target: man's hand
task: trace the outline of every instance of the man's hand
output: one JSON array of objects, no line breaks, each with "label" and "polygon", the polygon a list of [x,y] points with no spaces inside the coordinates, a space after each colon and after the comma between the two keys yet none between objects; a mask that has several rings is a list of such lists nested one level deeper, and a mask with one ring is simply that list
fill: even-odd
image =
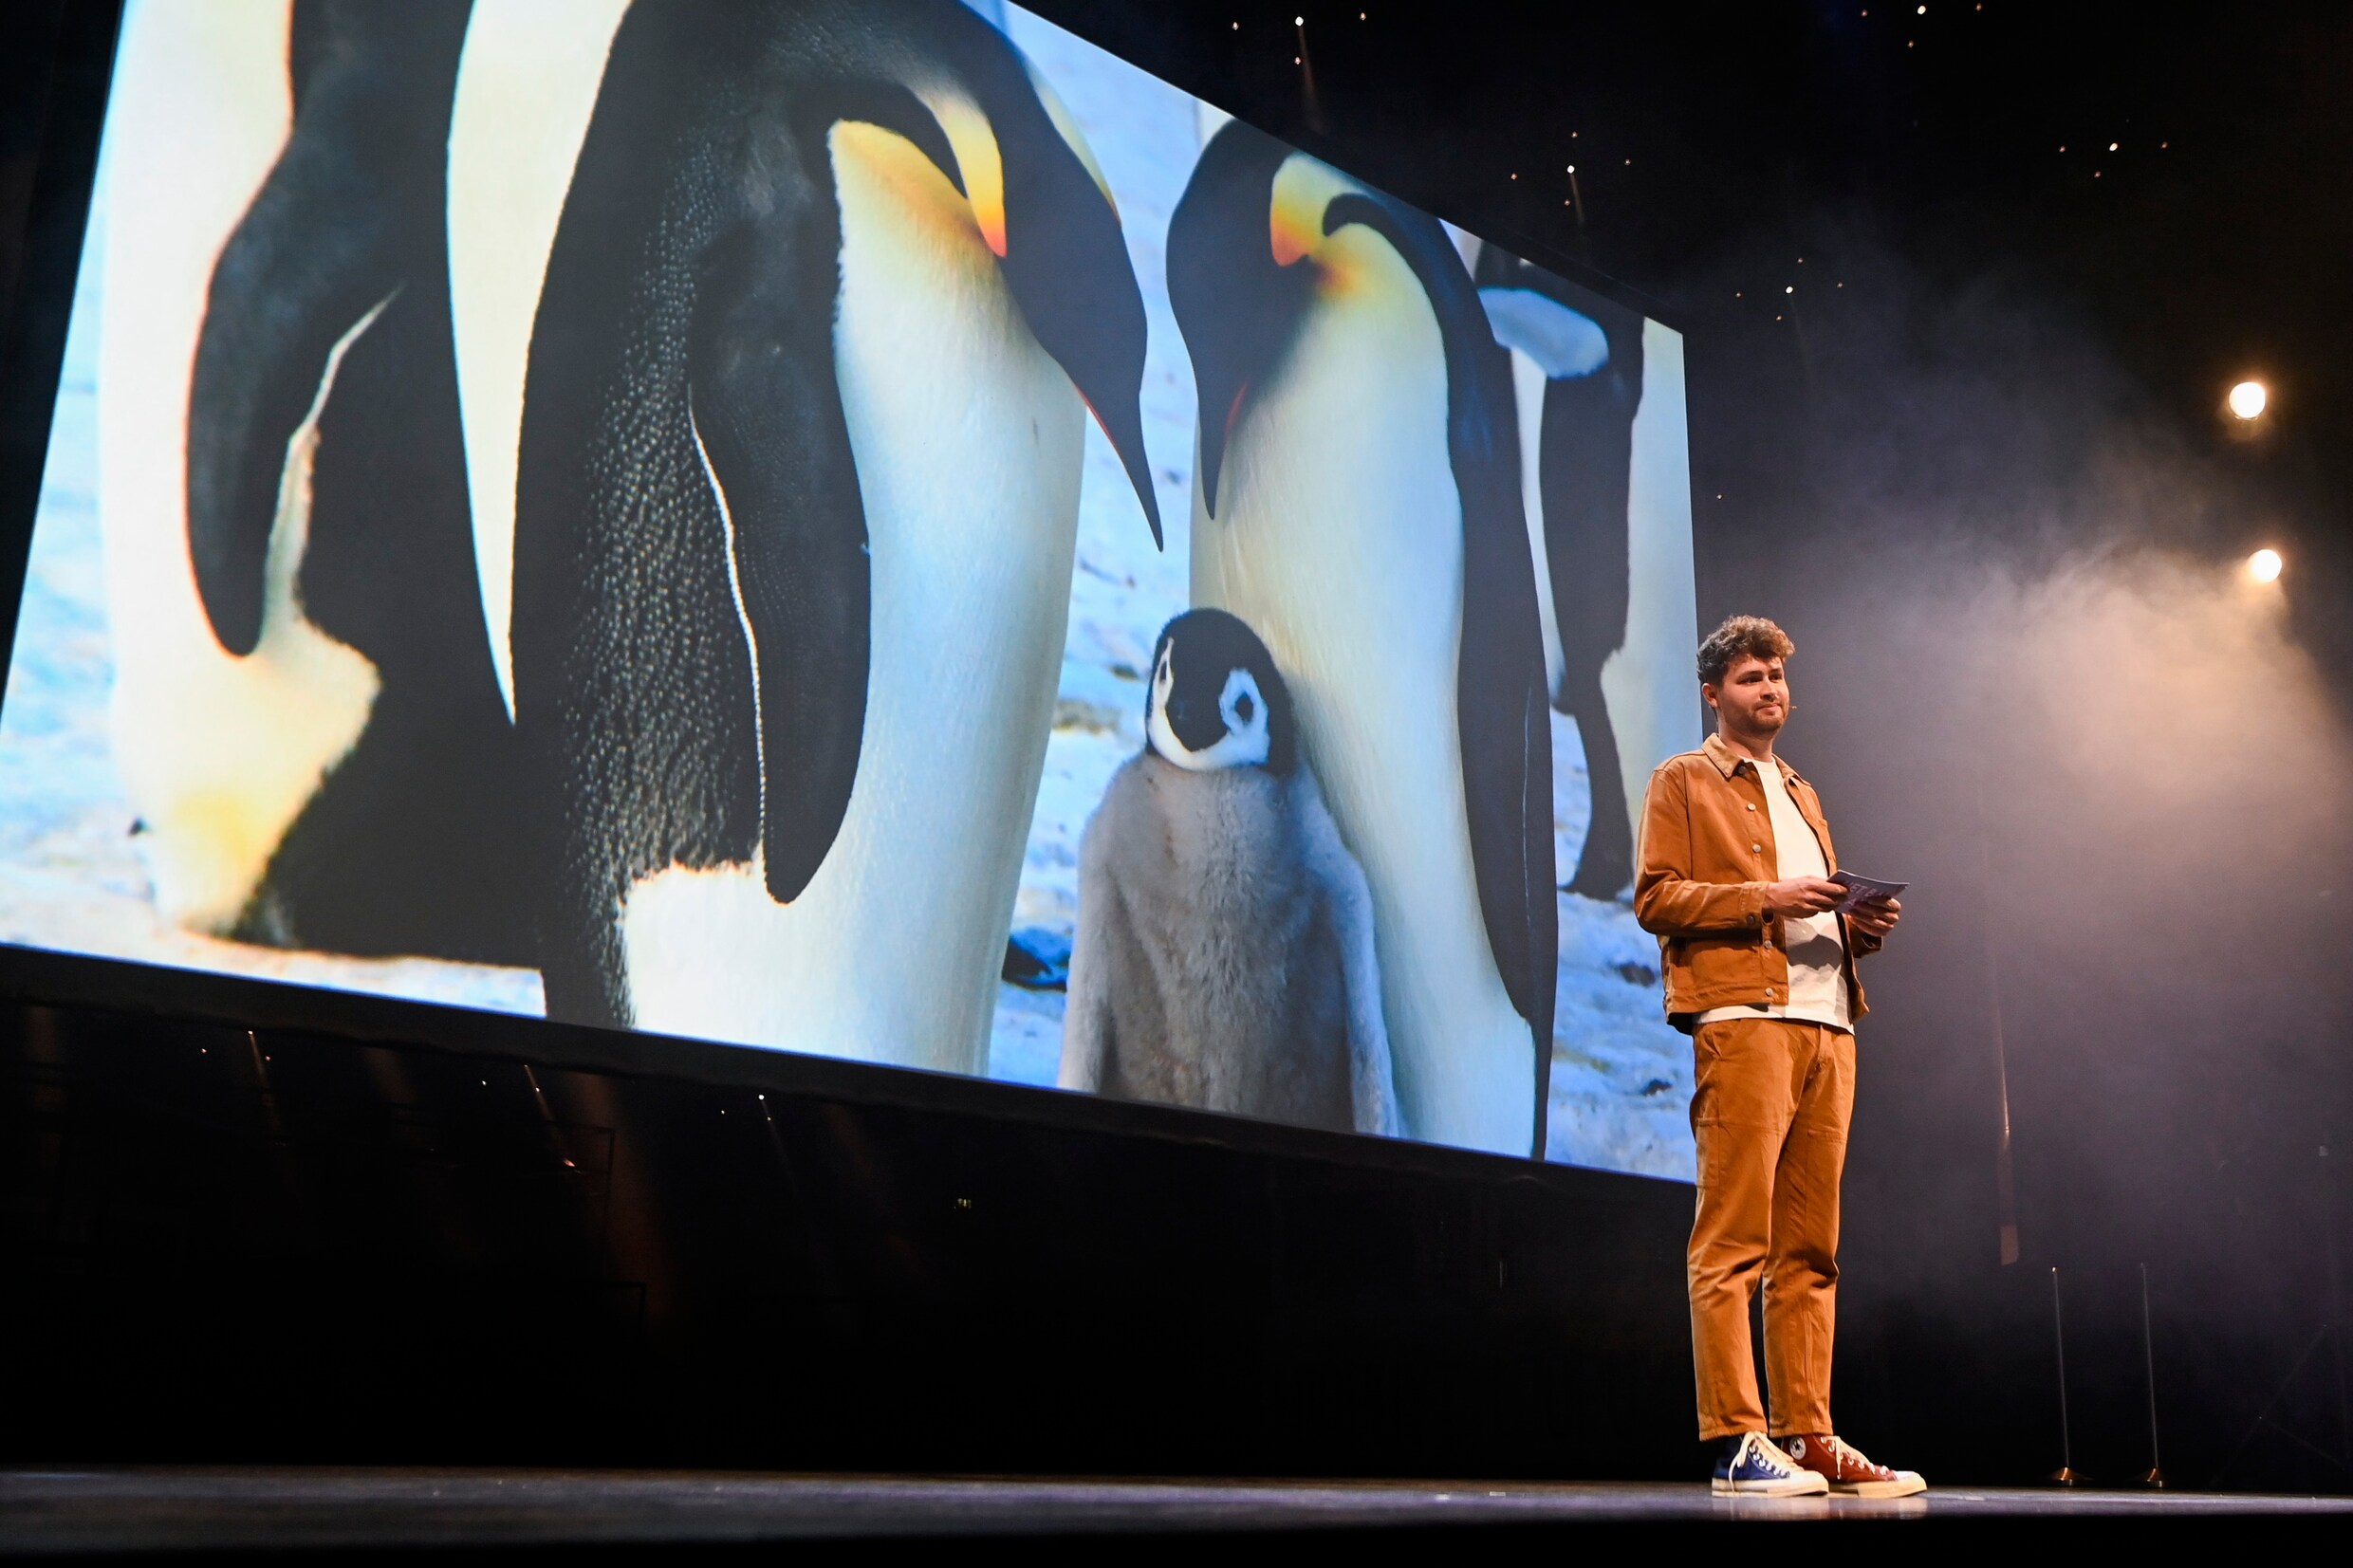
[{"label": "man's hand", "polygon": [[1766,891],[1767,906],[1771,913],[1784,917],[1797,917],[1824,913],[1835,907],[1847,895],[1845,887],[1824,877],[1799,876],[1769,884]]},{"label": "man's hand", "polygon": [[1850,912],[1849,917],[1860,930],[1875,937],[1883,938],[1894,929],[1899,919],[1900,902],[1893,898],[1865,900]]}]

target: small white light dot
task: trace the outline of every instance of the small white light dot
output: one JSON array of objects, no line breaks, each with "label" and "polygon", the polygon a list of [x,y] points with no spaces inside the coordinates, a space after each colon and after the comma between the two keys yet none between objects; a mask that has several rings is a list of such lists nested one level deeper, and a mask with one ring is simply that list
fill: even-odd
[{"label": "small white light dot", "polygon": [[1924,15],[1928,8],[1923,4],[1918,7],[1917,14]]},{"label": "small white light dot", "polygon": [[1295,16],[1294,21],[1295,27],[1304,27],[1304,17],[1299,16]]},{"label": "small white light dot", "polygon": [[1566,173],[1573,175],[1577,172],[1574,164],[1566,166]]},{"label": "small white light dot", "polygon": [[1793,294],[1794,290],[1794,285],[1789,286],[1785,286],[1785,294]]},{"label": "small white light dot", "polygon": [[2256,581],[2267,582],[2274,581],[2280,576],[2284,564],[2282,557],[2276,550],[2266,547],[2256,551],[2249,558],[2248,568],[2251,575]]},{"label": "small white light dot", "polygon": [[2239,383],[2231,388],[2227,400],[2232,413],[2243,420],[2251,420],[2263,413],[2268,403],[2268,391],[2262,382],[2250,379]]},{"label": "small white light dot", "polygon": [[2108,145],[2108,150],[2113,153],[2119,150],[2119,143],[2111,141]]}]

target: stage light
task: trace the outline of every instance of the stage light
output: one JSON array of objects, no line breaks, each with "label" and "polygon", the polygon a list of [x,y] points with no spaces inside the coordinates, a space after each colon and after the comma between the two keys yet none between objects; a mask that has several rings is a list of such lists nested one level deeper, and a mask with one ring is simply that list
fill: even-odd
[{"label": "stage light", "polygon": [[2259,582],[2270,582],[2278,579],[2284,566],[2283,557],[2276,550],[2267,547],[2256,550],[2248,560],[2248,570],[2252,579]]},{"label": "stage light", "polygon": [[2233,414],[2242,420],[2251,420],[2262,415],[2268,404],[2268,392],[2262,382],[2248,379],[2235,385],[2228,393],[2228,404]]}]

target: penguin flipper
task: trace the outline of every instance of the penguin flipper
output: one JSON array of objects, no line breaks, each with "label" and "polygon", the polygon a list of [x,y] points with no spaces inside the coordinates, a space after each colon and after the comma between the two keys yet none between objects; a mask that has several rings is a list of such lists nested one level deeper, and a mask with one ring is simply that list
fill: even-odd
[{"label": "penguin flipper", "polygon": [[417,269],[439,266],[438,185],[413,173],[436,167],[467,12],[461,0],[406,8],[296,8],[288,51],[296,115],[285,147],[213,265],[192,376],[186,438],[187,526],[192,565],[208,620],[224,648],[239,656],[251,652],[262,633],[270,547],[283,500],[301,497],[307,452],[290,446],[322,413],[341,356]]},{"label": "penguin flipper", "polygon": [[187,428],[187,519],[190,557],[199,595],[214,636],[232,655],[250,654],[263,632],[269,554],[288,470],[305,455],[288,448],[323,411],[342,352],[373,320],[401,282],[401,252],[393,213],[348,185],[334,148],[323,149],[298,130],[216,262],[193,369]]},{"label": "penguin flipper", "polygon": [[1529,1024],[1533,1073],[1532,1149],[1540,1158],[1545,1145],[1558,953],[1549,693],[1533,565],[1519,492],[1516,425],[1498,415],[1509,406],[1509,365],[1503,350],[1489,342],[1486,355],[1465,356],[1454,372],[1475,371],[1473,387],[1454,393],[1450,433],[1464,511],[1463,605],[1457,675],[1457,720],[1473,863],[1491,950],[1512,1005]]},{"label": "penguin flipper", "polygon": [[760,756],[762,847],[768,894],[782,904],[803,894],[838,837],[857,775],[869,678],[871,581],[865,516],[833,358],[833,304],[838,286],[839,216],[829,191],[815,190],[798,171],[786,170],[779,183],[798,177],[801,188],[779,196],[789,215],[722,245],[699,293],[690,349],[690,421],[726,526],[738,607],[750,640]]},{"label": "penguin flipper", "polygon": [[1342,959],[1345,997],[1354,1132],[1385,1136],[1405,1136],[1396,1091],[1394,1068],[1385,1024],[1370,888],[1361,865],[1348,851],[1310,770],[1302,763],[1297,771],[1298,808],[1306,863],[1325,890]]}]

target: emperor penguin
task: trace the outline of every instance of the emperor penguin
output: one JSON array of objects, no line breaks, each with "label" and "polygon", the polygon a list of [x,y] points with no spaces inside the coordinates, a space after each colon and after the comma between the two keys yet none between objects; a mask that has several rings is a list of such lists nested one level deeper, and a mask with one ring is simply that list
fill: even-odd
[{"label": "emperor penguin", "polygon": [[497,695],[474,580],[442,243],[444,148],[467,4],[429,0],[394,9],[358,0],[237,0],[194,8],[148,2],[127,14],[107,138],[109,224],[99,392],[100,494],[115,663],[113,747],[160,914],[194,931],[249,941],[366,955],[417,954],[521,964],[531,956],[509,896],[515,882],[511,729]]},{"label": "emperor penguin", "polygon": [[1635,824],[1626,776],[1641,777],[1655,759],[1636,759],[1639,770],[1626,768],[1603,677],[1605,665],[1626,644],[1631,596],[1629,503],[1635,424],[1643,400],[1645,320],[1639,314],[1492,246],[1482,246],[1473,271],[1496,340],[1510,353],[1522,470],[1522,489],[1536,572],[1552,704],[1577,721],[1590,790],[1590,824],[1567,890],[1596,899],[1610,899],[1632,883]]},{"label": "emperor penguin", "polygon": [[[1146,317],[1111,194],[1069,115],[1002,34],[954,0],[734,0],[733,4],[630,6],[595,56],[585,115],[533,300],[530,328],[485,340],[528,345],[523,374],[461,371],[467,385],[509,388],[497,407],[467,398],[493,458],[512,440],[511,549],[477,541],[477,557],[512,572],[484,599],[508,604],[512,700],[544,853],[543,975],[553,1018],[969,1073],[980,1071],[1055,697],[1067,610],[1086,415],[1101,421],[1158,538],[1139,407]],[[460,320],[477,321],[471,291],[507,288],[491,269],[455,272]]]},{"label": "emperor penguin", "polygon": [[1557,953],[1548,713],[1539,615],[1520,489],[1509,377],[1470,278],[1438,222],[1235,120],[1211,140],[1172,219],[1167,255],[1172,304],[1194,364],[1201,402],[1191,554],[1194,602],[1236,613],[1265,639],[1294,693],[1301,747],[1371,888],[1385,1016],[1405,1134],[1416,1138],[1510,1153],[1543,1153]]},{"label": "emperor penguin", "polygon": [[1116,771],[1081,840],[1077,932],[1071,960],[1059,1086],[1337,1130],[1395,1135],[1399,1129],[1369,891],[1299,753],[1291,698],[1268,649],[1244,622],[1221,610],[1196,609],[1173,619],[1158,638],[1147,699],[1146,747]]}]

